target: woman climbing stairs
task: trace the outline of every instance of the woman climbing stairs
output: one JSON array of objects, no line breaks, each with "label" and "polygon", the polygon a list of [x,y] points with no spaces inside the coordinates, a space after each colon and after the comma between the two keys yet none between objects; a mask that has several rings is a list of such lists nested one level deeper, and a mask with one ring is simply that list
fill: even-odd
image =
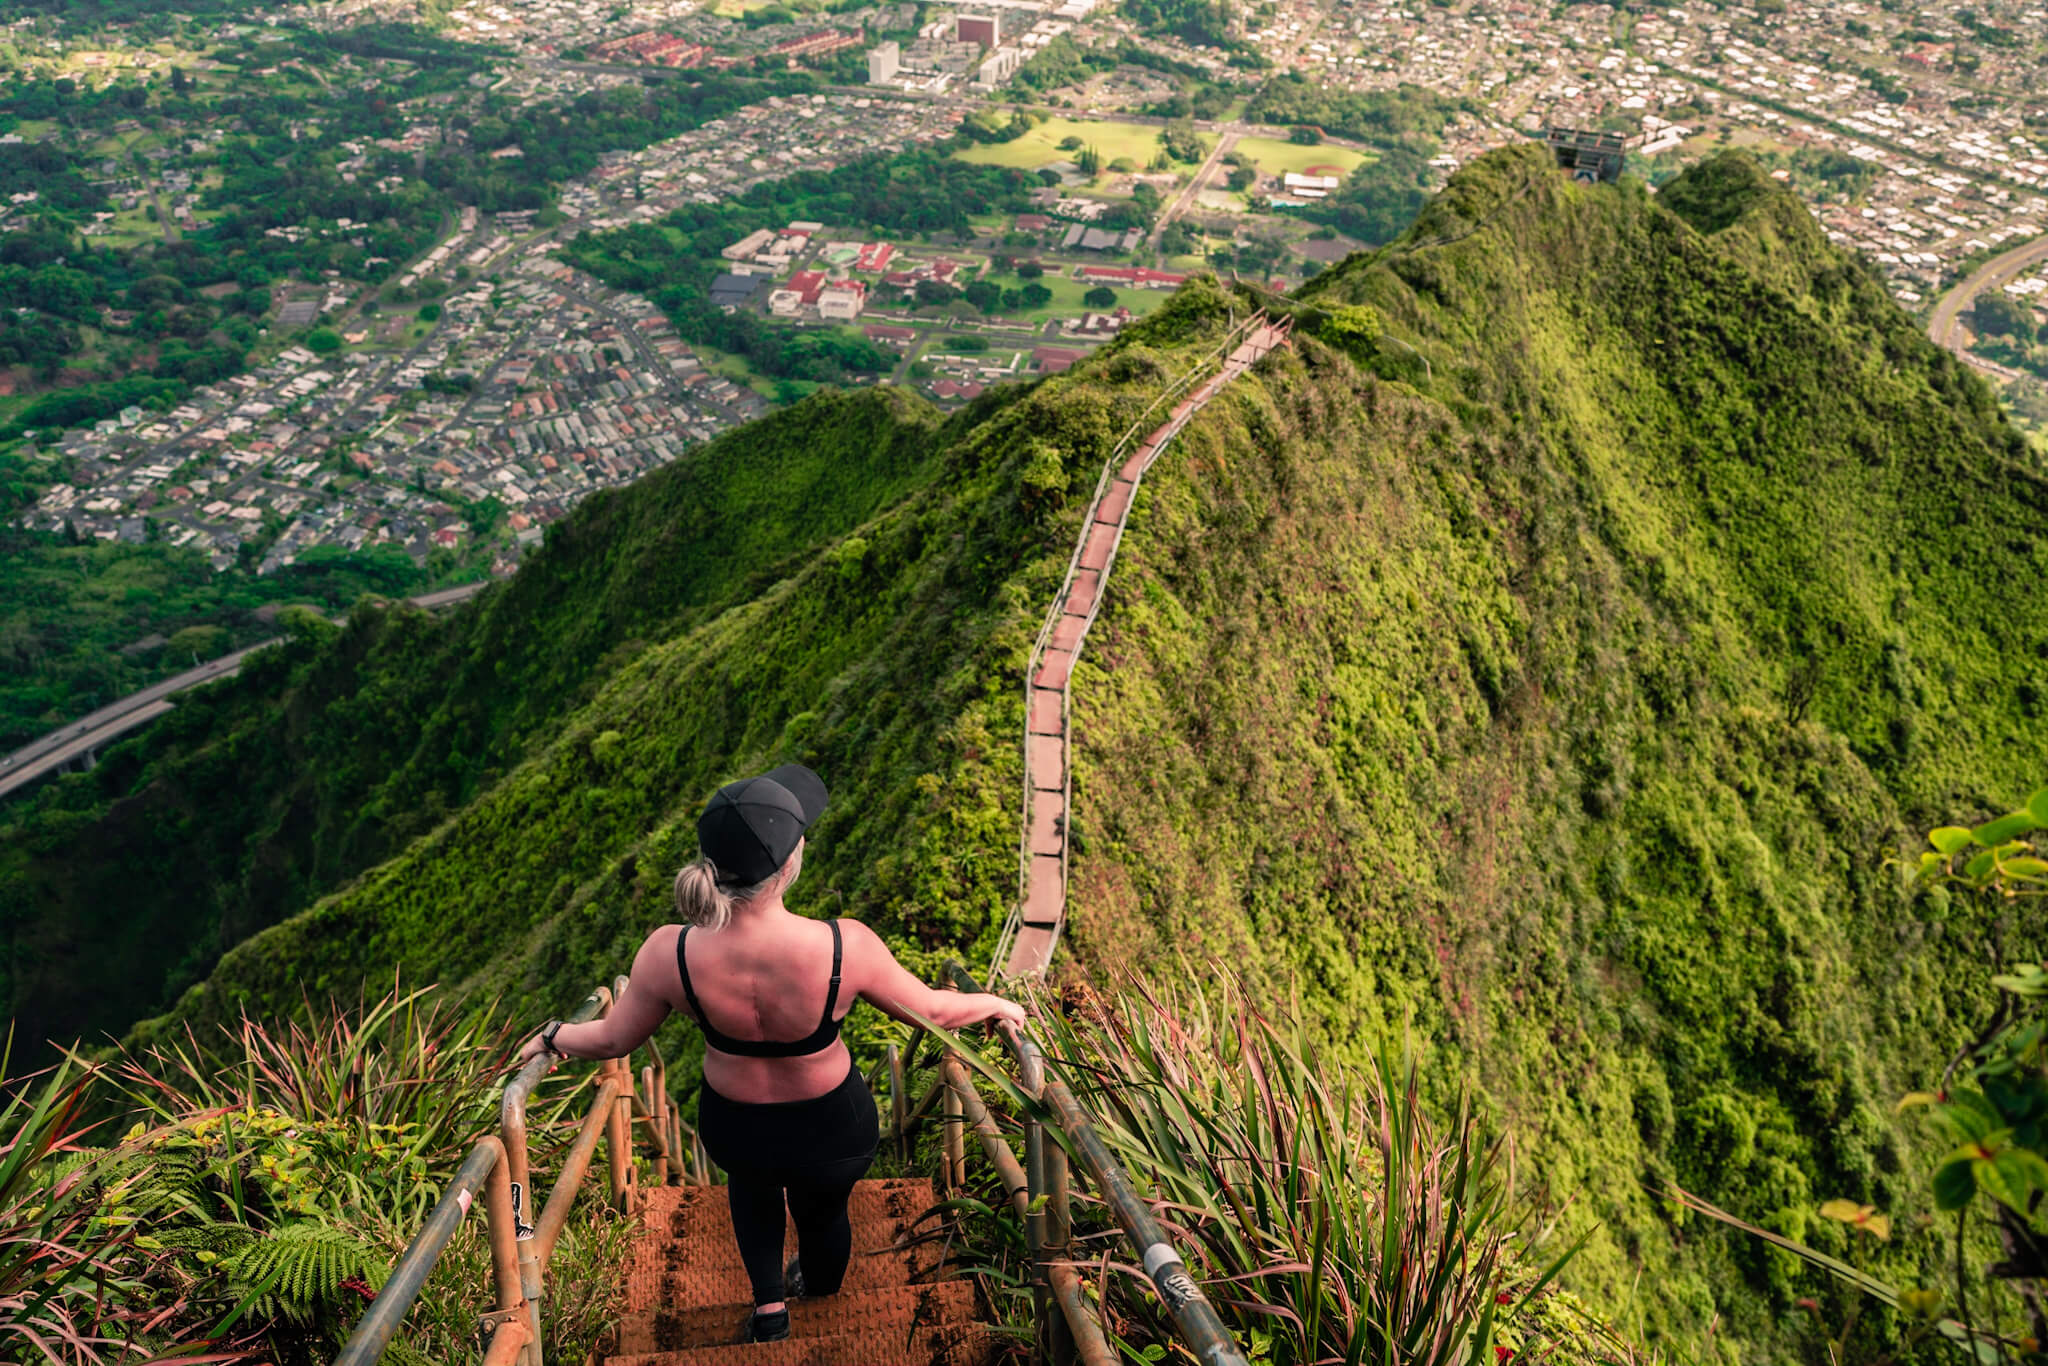
[{"label": "woman climbing stairs", "polygon": [[[723,1187],[662,1187],[643,1190],[639,1234],[628,1265],[627,1300],[610,1366],[978,1366],[993,1359],[995,1343],[971,1280],[944,1278],[936,1245],[927,1238],[932,1223],[918,1221],[937,1201],[931,1181],[918,1178],[859,1181],[849,1203],[854,1251],[842,1289],[836,1296],[790,1301],[791,1338],[769,1344],[739,1344],[739,1327],[753,1307],[749,1282],[739,1257]],[[794,1226],[786,1231],[785,1246],[794,1252]]]}]

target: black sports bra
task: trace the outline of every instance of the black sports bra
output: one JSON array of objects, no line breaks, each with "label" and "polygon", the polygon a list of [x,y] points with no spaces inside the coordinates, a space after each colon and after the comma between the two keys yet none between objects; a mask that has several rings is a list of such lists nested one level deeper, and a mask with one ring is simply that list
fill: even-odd
[{"label": "black sports bra", "polygon": [[686,944],[690,926],[684,926],[678,940],[678,964],[683,989],[705,1037],[711,1046],[730,1054],[755,1057],[792,1057],[809,1055],[823,1050],[837,1039],[841,1022],[833,1016],[841,980],[842,950],[841,934],[837,921],[829,921],[833,942],[833,961],[829,988],[822,1019],[812,1033],[801,1040],[789,1041],[734,1039],[711,1024],[694,991],[686,958]]}]

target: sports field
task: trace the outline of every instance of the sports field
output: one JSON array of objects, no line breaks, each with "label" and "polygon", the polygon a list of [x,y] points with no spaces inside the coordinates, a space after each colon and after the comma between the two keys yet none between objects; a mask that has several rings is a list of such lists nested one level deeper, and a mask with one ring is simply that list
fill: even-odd
[{"label": "sports field", "polygon": [[[975,163],[1033,169],[1073,158],[1075,152],[1060,149],[1058,143],[1071,136],[1080,138],[1084,146],[1094,146],[1105,168],[1118,158],[1128,158],[1141,170],[1161,151],[1158,126],[1053,117],[1016,140],[1004,143],[977,144],[955,151],[956,158]],[[1214,134],[1200,134],[1205,151],[1214,145]]]},{"label": "sports field", "polygon": [[1278,139],[1248,136],[1239,139],[1234,150],[1252,162],[1263,174],[1276,176],[1286,173],[1347,176],[1354,168],[1376,159],[1368,154],[1341,147],[1328,145],[1305,146]]}]

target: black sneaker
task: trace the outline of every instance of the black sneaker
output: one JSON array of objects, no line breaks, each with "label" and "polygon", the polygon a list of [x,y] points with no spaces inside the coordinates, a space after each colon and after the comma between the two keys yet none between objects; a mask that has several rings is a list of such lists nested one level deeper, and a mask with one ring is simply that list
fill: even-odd
[{"label": "black sneaker", "polygon": [[792,1257],[785,1267],[785,1295],[787,1300],[796,1300],[805,1298],[807,1293],[799,1258]]},{"label": "black sneaker", "polygon": [[790,1337],[790,1322],[787,1307],[772,1313],[763,1313],[757,1310],[750,1312],[742,1322],[739,1341],[743,1343],[757,1343],[783,1340]]}]

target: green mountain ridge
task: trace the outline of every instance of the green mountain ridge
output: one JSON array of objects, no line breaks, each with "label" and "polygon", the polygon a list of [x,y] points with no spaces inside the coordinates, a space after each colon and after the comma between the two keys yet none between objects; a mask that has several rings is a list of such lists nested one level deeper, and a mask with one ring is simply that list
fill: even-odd
[{"label": "green mountain ridge", "polygon": [[[1869,269],[1829,246],[1803,207],[1740,156],[1711,160],[1664,187],[1574,185],[1528,146],[1465,167],[1400,241],[1320,275],[1293,300],[1295,343],[1211,401],[1146,477],[1075,689],[1072,972],[1204,972],[1228,962],[1292,1001],[1339,1055],[1360,1038],[1413,1036],[1440,1102],[1473,1085],[1521,1145],[1523,1170],[1595,1234],[1571,1273],[1577,1288],[1648,1338],[1731,1360],[1785,1360],[1794,1295],[1826,1293],[1762,1245],[1696,1233],[1651,1193],[1671,1181],[1784,1233],[1839,1246],[1810,1208],[1834,1195],[1882,1205],[1903,1225],[1926,1208],[1924,1161],[1892,1118],[1892,1100],[1930,1077],[1980,1007],[1978,926],[1908,899],[1884,860],[1930,823],[2009,806],[2043,774],[2048,607],[2024,591],[2048,564],[2048,488],[1984,386],[1920,336]],[[51,981],[74,969],[22,931],[40,915],[111,928],[131,902],[164,927],[303,910],[237,944],[138,1041],[390,973],[528,1001],[537,1018],[621,969],[667,902],[703,797],[738,772],[790,757],[818,766],[835,790],[807,861],[800,906],[875,923],[915,966],[986,958],[1015,886],[1023,666],[1104,458],[1124,428],[1258,297],[1202,278],[1068,375],[992,393],[951,418],[887,391],[815,396],[577,513],[516,578],[447,622],[365,606],[334,639],[305,639],[87,774],[14,809],[1,863],[17,1014],[27,961]],[[136,865],[190,846],[197,875],[133,887]],[[698,1045],[673,1021],[662,1043],[685,1070]],[[1910,1281],[1920,1252],[1902,1246],[1888,1267]]]}]

